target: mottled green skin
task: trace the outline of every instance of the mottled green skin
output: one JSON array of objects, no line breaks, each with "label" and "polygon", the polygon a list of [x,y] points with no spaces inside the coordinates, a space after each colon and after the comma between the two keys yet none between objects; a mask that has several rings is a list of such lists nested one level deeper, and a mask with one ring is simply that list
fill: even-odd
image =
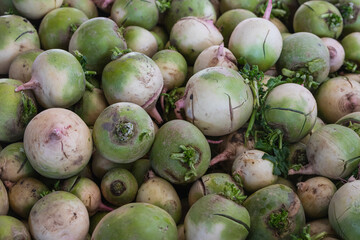
[{"label": "mottled green skin", "polygon": [[85,74],[78,60],[71,54],[65,50],[57,49],[50,49],[40,54],[33,63],[32,76],[35,80],[39,82],[40,87],[35,87],[34,92],[39,103],[39,104],[46,108],[59,107],[67,108],[79,101],[85,92]]},{"label": "mottled green skin", "polygon": [[234,9],[244,9],[248,10],[252,12],[257,12],[259,6],[265,2],[265,0],[221,0],[220,3],[220,9],[221,13],[223,13],[229,10]]},{"label": "mottled green skin", "polygon": [[1,179],[0,180],[0,215],[7,215],[9,208],[9,203],[8,194],[6,189]]},{"label": "mottled green skin", "polygon": [[16,239],[27,240],[31,240],[31,237],[29,232],[24,224],[19,220],[14,217],[8,216],[0,216],[0,227],[1,225],[0,232],[0,239],[8,240]]},{"label": "mottled green skin", "polygon": [[285,68],[293,71],[297,71],[305,68],[307,63],[320,58],[321,63],[319,69],[311,74],[316,82],[321,82],[325,81],[329,73],[330,69],[330,60],[329,51],[320,38],[315,35],[311,33],[303,32],[298,32],[300,33],[295,33],[285,38],[283,42],[283,46],[281,54],[276,64],[277,71],[281,73],[283,68]]},{"label": "mottled green skin", "polygon": [[103,110],[109,105],[106,100],[105,96],[102,90],[95,87],[92,91],[86,90],[82,98],[74,105],[74,109],[73,111],[81,117],[88,126],[93,126],[96,120]]},{"label": "mottled green skin", "polygon": [[35,178],[27,177],[28,178],[23,178],[16,182],[16,183],[9,191],[9,201],[11,209],[17,214],[23,218],[27,219],[34,204],[41,198],[40,194],[46,191],[49,191],[48,187],[43,183]]},{"label": "mottled green skin", "polygon": [[[251,226],[250,233],[247,239],[251,240],[254,239],[260,239],[275,240],[279,239],[290,240],[292,234],[296,234],[300,232],[305,225],[305,214],[299,198],[293,190],[285,185],[277,184],[260,189],[248,197],[243,204],[246,209],[248,210],[251,217]],[[288,228],[284,232],[279,235],[275,229],[271,228],[268,222],[271,213],[276,213],[282,209],[288,210]]]},{"label": "mottled green skin", "polygon": [[15,93],[14,89],[22,84],[22,82],[18,80],[9,79],[3,78],[5,79],[0,79],[0,101],[2,105],[0,109],[0,141],[7,142],[13,142],[21,140],[23,137],[24,132],[27,125],[30,121],[37,113],[36,101],[30,91],[26,91]]},{"label": "mottled green skin", "polygon": [[341,43],[345,51],[345,59],[350,61],[354,61],[356,64],[360,65],[360,32],[356,32],[349,34],[344,38],[342,39]]},{"label": "mottled green skin", "polygon": [[244,207],[233,202],[219,195],[211,194],[200,198],[190,209],[186,215],[184,225],[185,229],[186,239],[191,240],[200,240],[204,239],[213,240],[217,239],[226,240],[232,240],[234,239],[245,240],[249,233],[248,229],[250,228],[250,218],[249,213]]},{"label": "mottled green skin", "polygon": [[163,21],[165,25],[167,31],[170,32],[175,23],[179,20],[184,17],[192,16],[211,20],[216,23],[216,12],[213,6],[210,1],[206,0],[199,0],[195,1],[191,0],[172,0],[170,9],[165,12],[164,20]]},{"label": "mottled green skin", "polygon": [[107,63],[111,61],[112,50],[116,47],[122,49],[126,49],[126,43],[125,41],[119,32],[119,28],[114,21],[108,18],[100,17],[96,17],[98,18],[93,18],[83,23],[77,30],[73,35],[70,41],[69,46],[69,50],[72,54],[76,49],[85,56],[87,60],[87,64],[86,66],[87,70],[91,70],[95,71],[100,74]]},{"label": "mottled green skin", "polygon": [[341,238],[345,240],[355,240],[360,238],[360,227],[358,223],[360,222],[360,192],[358,191],[360,187],[360,180],[355,181],[347,183],[337,190],[331,200],[328,213],[329,215],[329,221],[332,227]]},{"label": "mottled green skin", "polygon": [[[136,180],[134,176],[128,170],[120,168],[116,168],[107,172],[104,176],[101,181],[101,191],[104,198],[110,203],[118,207],[131,202],[135,199],[138,189],[138,185]],[[120,189],[113,189],[113,183],[120,183],[121,181],[121,185],[116,185],[125,188],[120,191]]]},{"label": "mottled green skin", "polygon": [[144,182],[146,174],[147,174],[150,169],[151,165],[150,160],[148,159],[139,159],[135,161],[131,169],[131,173],[133,174],[137,181],[139,187]]},{"label": "mottled green skin", "polygon": [[25,83],[26,82],[30,81],[31,77],[31,75],[32,65],[38,55],[44,51],[40,49],[33,49],[20,54],[13,60],[10,66],[9,71],[9,78],[19,80]]},{"label": "mottled green skin", "polygon": [[[114,162],[121,163],[130,163],[144,156],[149,150],[154,140],[155,136],[154,124],[149,115],[139,106],[135,104],[126,102],[121,102],[109,106],[102,112],[94,124],[93,133],[94,144],[95,144],[97,150],[101,155]],[[134,124],[134,135],[129,139],[125,141],[121,141],[118,137],[115,131],[115,127],[120,122],[130,122]]]},{"label": "mottled green skin", "polygon": [[13,12],[14,14],[19,15],[18,11],[17,11],[12,2],[12,0],[2,0],[0,3],[0,15],[5,15],[5,13]]},{"label": "mottled green skin", "polygon": [[72,24],[78,27],[84,22],[88,20],[88,17],[82,11],[75,8],[65,7],[55,9],[46,14],[42,20],[39,29],[39,35],[42,47],[44,50],[57,48],[67,50],[69,45],[70,40],[73,33],[71,28]]},{"label": "mottled green skin", "polygon": [[360,137],[352,130],[346,127],[336,124],[328,124],[315,131],[311,136],[307,144],[306,151],[308,160],[316,174],[333,179],[345,178],[350,176],[352,172],[356,169],[360,161],[360,148],[357,147],[360,145]]},{"label": "mottled green skin", "polygon": [[175,222],[169,214],[165,210],[153,205],[145,203],[130,203],[119,208],[109,213],[99,222],[92,235],[92,240],[100,240],[104,239],[111,240],[118,240],[120,235],[122,239],[133,240],[176,240],[177,238],[177,230]]},{"label": "mottled green skin", "polygon": [[159,12],[155,0],[149,0],[145,1],[141,0],[134,0],[130,1],[126,0],[116,0],[112,6],[111,11],[111,18],[118,24],[116,25],[125,27],[130,26],[139,26],[144,28],[148,30],[152,29],[158,22],[159,18]]},{"label": "mottled green skin", "polygon": [[63,1],[64,0],[51,0],[53,1],[45,0],[35,0],[37,1],[29,0],[12,0],[13,3],[16,9],[19,11],[20,15],[25,17],[29,19],[37,20],[42,18],[43,17],[49,12],[54,9],[58,8],[62,5]]},{"label": "mottled green skin", "polygon": [[90,217],[90,221],[89,234],[92,234],[98,224],[101,220],[103,218],[109,213],[107,212],[97,212],[96,214]]},{"label": "mottled green skin", "polygon": [[98,17],[98,11],[96,6],[93,1],[89,0],[64,0],[63,3],[63,5],[65,5],[69,7],[73,7],[78,9],[84,12],[89,19],[92,18]]},{"label": "mottled green skin", "polygon": [[32,24],[26,19],[22,17],[15,15],[5,15],[0,17],[0,56],[2,56],[0,59],[0,74],[7,74],[12,60],[19,54],[28,50],[32,49],[36,49],[40,48],[40,42],[38,34],[36,30]]},{"label": "mottled green skin", "polygon": [[231,34],[237,25],[242,21],[248,18],[253,18],[257,17],[254,13],[248,10],[244,9],[233,9],[223,13],[217,20],[215,24],[217,28],[218,27],[224,38],[224,43],[227,47]]},{"label": "mottled green skin", "polygon": [[[181,120],[173,120],[164,124],[158,131],[156,135],[155,140],[151,149],[150,158],[152,169],[160,176],[174,184],[184,184],[193,182],[205,174],[209,166],[211,154],[209,145],[205,137],[197,127],[187,121]],[[180,145],[189,146],[194,147],[200,154],[200,159],[195,164],[196,176],[193,176],[187,180],[185,180],[185,175],[190,169],[187,165],[178,160],[171,159],[171,154],[181,152]]]},{"label": "mottled green skin", "polygon": [[287,83],[289,84],[283,84],[273,89],[269,94],[265,102],[265,119],[270,126],[281,130],[284,134],[284,139],[292,143],[297,142],[307,135],[312,129],[316,121],[317,113],[317,107],[315,99],[309,90],[297,84]]},{"label": "mottled green skin", "polygon": [[[339,37],[342,32],[343,26],[343,22],[341,14],[337,8],[332,4],[328,2],[324,1],[310,1],[301,5],[296,12],[294,18],[293,26],[295,32],[310,32],[320,37],[328,37],[336,39]],[[341,22],[338,27],[330,28],[328,24],[327,20],[321,17],[324,13],[332,13],[337,15],[341,17]]]}]

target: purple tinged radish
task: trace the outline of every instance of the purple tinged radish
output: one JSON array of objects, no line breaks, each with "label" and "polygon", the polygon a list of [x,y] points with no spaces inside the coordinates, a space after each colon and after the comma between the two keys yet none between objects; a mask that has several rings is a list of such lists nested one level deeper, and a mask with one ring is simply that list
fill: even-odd
[{"label": "purple tinged radish", "polygon": [[2,33],[0,37],[0,74],[7,74],[9,70],[10,65],[13,59],[19,54],[28,50],[40,48],[40,42],[38,34],[34,26],[26,19],[22,17],[15,15],[5,15],[0,17],[0,32]]},{"label": "purple tinged radish", "polygon": [[31,80],[31,75],[32,67],[33,63],[38,55],[44,51],[40,49],[33,49],[27,51],[20,54],[12,61],[10,66],[9,69],[9,78],[19,80],[25,83]]},{"label": "purple tinged radish", "polygon": [[123,34],[125,40],[128,48],[135,52],[139,52],[144,54],[151,58],[158,50],[158,47],[156,39],[151,33],[150,31],[144,28],[137,26],[129,26],[124,29]]},{"label": "purple tinged radish", "polygon": [[172,28],[170,34],[170,40],[171,46],[175,47],[185,58],[187,60],[188,64],[193,65],[196,59],[201,52],[205,49],[213,45],[220,45],[223,41],[223,37],[219,31],[215,26],[212,20],[206,20],[201,18],[193,17],[185,17],[176,22],[176,23]]},{"label": "purple tinged radish", "polygon": [[1,179],[0,180],[0,216],[3,215],[7,215],[9,208],[9,200],[7,191],[4,184],[3,183]]},{"label": "purple tinged radish", "polygon": [[296,171],[292,169],[288,170],[290,175],[297,174],[315,174],[332,179],[347,178],[356,169],[360,159],[360,150],[358,147],[360,144],[360,137],[352,130],[343,126],[335,124],[328,124],[315,131],[311,136],[306,147],[306,152],[309,163],[300,169]]},{"label": "purple tinged radish", "polygon": [[47,195],[36,202],[30,212],[29,219],[30,232],[33,237],[38,240],[46,240],[50,239],[65,240],[71,239],[76,240],[84,240],[89,229],[89,216],[86,208],[82,201],[73,194],[63,191],[56,191]]},{"label": "purple tinged radish", "polygon": [[130,102],[139,105],[149,113],[158,123],[162,123],[161,117],[156,109],[156,103],[164,84],[162,75],[160,69],[152,59],[141,53],[133,52],[121,56],[119,59],[113,61],[105,66],[102,76],[102,87],[106,98],[110,105],[119,102]]},{"label": "purple tinged radish", "polygon": [[323,37],[321,39],[329,50],[330,60],[330,73],[333,73],[339,70],[344,63],[345,56],[345,52],[343,46],[336,40],[332,38]]},{"label": "purple tinged radish", "polygon": [[63,1],[64,0],[56,0],[52,1],[44,0],[39,0],[35,1],[31,0],[13,0],[13,3],[15,7],[19,12],[21,15],[27,18],[35,20],[40,19],[46,15],[49,12],[54,9],[58,8],[62,5]]},{"label": "purple tinged radish", "polygon": [[[236,71],[226,67],[211,67],[198,72],[191,77],[187,83],[184,97],[176,102],[176,107],[175,112],[179,115],[181,107],[184,108],[187,120],[199,128],[205,135],[212,136],[220,136],[228,134],[237,130],[243,126],[249,119],[252,111],[253,101],[252,93],[249,86],[245,82],[241,75]],[[210,101],[213,104],[209,105]]]},{"label": "purple tinged radish", "polygon": [[197,58],[194,64],[194,74],[206,68],[212,67],[219,66],[227,67],[237,71],[238,70],[237,65],[237,61],[235,57],[229,49],[225,48],[223,43],[219,45],[220,46],[215,45],[203,50]]},{"label": "purple tinged radish", "polygon": [[73,112],[66,109],[58,108],[50,108],[39,113],[28,125],[25,131],[24,138],[24,146],[25,152],[28,157],[31,164],[37,172],[46,177],[58,179],[63,179],[71,177],[79,173],[88,163],[92,154],[93,146],[90,130],[80,117]]},{"label": "purple tinged radish", "polygon": [[136,104],[127,102],[119,102],[111,105],[104,110],[97,119],[94,125],[93,134],[94,143],[98,152],[107,159],[116,163],[131,163],[144,156],[150,149],[155,137],[155,131],[154,124],[150,117],[143,108]]},{"label": "purple tinged radish", "polygon": [[32,66],[32,76],[30,81],[16,88],[15,92],[32,89],[40,105],[46,108],[61,107],[66,108],[74,104],[81,99],[85,91],[85,74],[78,60],[70,53],[64,50],[58,49],[51,49],[40,54],[35,60]]}]

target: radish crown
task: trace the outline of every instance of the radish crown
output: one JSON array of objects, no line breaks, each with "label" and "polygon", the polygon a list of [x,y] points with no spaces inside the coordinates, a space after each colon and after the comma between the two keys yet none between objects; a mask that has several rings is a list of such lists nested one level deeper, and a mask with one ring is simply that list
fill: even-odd
[{"label": "radish crown", "polygon": [[188,170],[185,176],[185,181],[189,180],[191,177],[196,176],[197,176],[196,172],[195,165],[199,160],[200,158],[200,154],[196,149],[191,146],[188,146],[180,145],[181,153],[175,153],[171,154],[170,158],[174,160],[178,160],[182,162],[183,163],[187,164],[190,169],[191,170]]}]

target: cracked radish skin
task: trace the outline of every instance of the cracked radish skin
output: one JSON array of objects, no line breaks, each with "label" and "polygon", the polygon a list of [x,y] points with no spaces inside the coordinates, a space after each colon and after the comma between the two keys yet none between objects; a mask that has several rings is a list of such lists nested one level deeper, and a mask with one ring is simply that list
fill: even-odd
[{"label": "cracked radish skin", "polygon": [[90,159],[93,148],[91,133],[89,129],[82,119],[69,110],[60,108],[50,108],[39,113],[28,125],[25,131],[24,138],[24,146],[25,152],[31,164],[36,171],[42,175],[49,178],[62,179],[72,177],[78,173],[86,166]]},{"label": "cracked radish skin", "polygon": [[19,54],[28,50],[40,48],[40,42],[38,34],[36,30],[32,24],[26,19],[22,17],[14,15],[5,15],[0,17],[0,32],[2,33],[0,36],[0,74],[7,74],[9,70],[10,65],[13,59]]},{"label": "cracked radish skin", "polygon": [[275,87],[269,94],[265,102],[266,106],[265,117],[266,122],[271,126],[282,131],[284,135],[284,139],[292,143],[297,142],[307,135],[312,129],[315,124],[317,116],[317,107],[315,99],[310,91],[299,84],[287,83]]},{"label": "cracked radish skin", "polygon": [[184,97],[176,102],[177,109],[174,110],[179,114],[179,109],[184,108],[187,120],[199,128],[205,135],[212,136],[220,136],[228,134],[237,130],[243,126],[250,117],[252,111],[253,101],[252,93],[249,87],[239,73],[226,67],[211,67],[203,70],[193,75],[187,83]]}]

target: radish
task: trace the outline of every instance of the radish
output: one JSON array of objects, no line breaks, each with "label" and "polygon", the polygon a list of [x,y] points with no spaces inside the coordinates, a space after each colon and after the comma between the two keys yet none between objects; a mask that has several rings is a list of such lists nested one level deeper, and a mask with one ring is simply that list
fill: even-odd
[{"label": "radish", "polygon": [[340,43],[336,40],[332,38],[323,37],[322,40],[328,49],[329,50],[330,58],[330,73],[332,73],[338,71],[344,63],[345,56],[345,52],[344,49]]},{"label": "radish", "polygon": [[9,200],[7,191],[1,179],[0,181],[0,215],[7,215],[9,208]]},{"label": "radish", "polygon": [[0,239],[16,239],[31,240],[31,236],[24,223],[21,222],[21,221],[14,217],[4,215],[6,216],[0,216],[0,225],[2,226],[0,230]]},{"label": "radish", "polygon": [[31,80],[31,72],[33,63],[36,58],[39,54],[43,52],[43,50],[39,49],[34,49],[26,51],[20,54],[12,61],[10,66],[9,69],[9,78],[19,80],[25,83]]},{"label": "radish", "polygon": [[35,1],[31,0],[13,0],[13,3],[15,7],[19,12],[21,15],[27,18],[37,20],[37,19],[41,19],[43,17],[49,12],[54,9],[58,8],[62,5],[63,1],[64,0],[56,0],[49,2],[51,1],[45,0],[39,0]]},{"label": "radish", "polygon": [[90,159],[93,148],[92,140],[90,131],[86,124],[74,113],[66,109],[58,108],[50,108],[39,113],[28,125],[25,131],[24,138],[24,146],[25,152],[28,157],[31,164],[36,171],[46,177],[58,179],[63,179],[71,177],[77,174],[86,166]]},{"label": "radish", "polygon": [[67,51],[59,49],[51,49],[40,54],[35,60],[32,66],[32,76],[30,81],[16,88],[15,92],[31,89],[33,90],[38,101],[44,108],[61,107],[66,108],[74,104],[81,99],[85,91],[85,74],[78,60]]},{"label": "radish", "polygon": [[84,12],[89,19],[92,18],[98,17],[98,11],[96,7],[96,6],[92,0],[64,0],[63,3],[64,7],[65,6],[76,8]]},{"label": "radish", "polygon": [[124,29],[123,34],[128,48],[135,52],[139,52],[144,54],[151,58],[158,50],[158,47],[156,39],[151,32],[144,28],[137,26],[129,26]]}]

